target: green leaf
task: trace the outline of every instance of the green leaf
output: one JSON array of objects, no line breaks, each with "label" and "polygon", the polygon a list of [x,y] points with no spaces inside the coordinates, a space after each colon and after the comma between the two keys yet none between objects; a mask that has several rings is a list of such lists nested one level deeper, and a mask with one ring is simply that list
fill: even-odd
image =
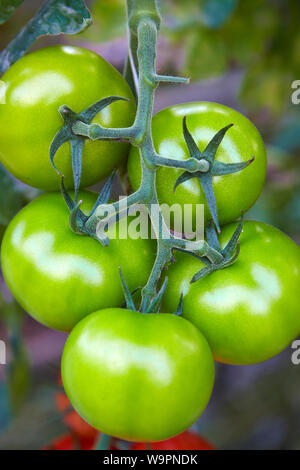
[{"label": "green leaf", "polygon": [[0,0],[0,24],[2,24],[10,18],[16,9],[17,8],[22,4],[24,0]]},{"label": "green leaf", "polygon": [[[193,79],[201,79],[220,75],[231,67],[243,67],[245,71],[245,78],[240,95],[244,104],[256,111],[262,108],[269,108],[273,114],[278,114],[289,104],[291,93],[291,82],[300,76],[300,32],[299,27],[300,3],[293,1],[277,1],[272,3],[261,0],[254,0],[250,2],[240,1],[234,6],[229,0],[203,0],[184,2],[167,0],[162,3],[166,26],[163,32],[168,34],[177,46],[185,51],[186,60],[183,71],[178,70],[179,74],[184,72]],[[229,14],[225,19],[227,6]]]},{"label": "green leaf", "polygon": [[48,0],[39,10],[36,14],[10,43],[4,51],[0,55],[0,75],[8,69],[10,65],[17,61],[30,47],[37,38],[43,35],[57,35],[62,33],[69,34],[75,34],[87,28],[91,23],[91,18],[89,13],[84,4],[83,0]]}]

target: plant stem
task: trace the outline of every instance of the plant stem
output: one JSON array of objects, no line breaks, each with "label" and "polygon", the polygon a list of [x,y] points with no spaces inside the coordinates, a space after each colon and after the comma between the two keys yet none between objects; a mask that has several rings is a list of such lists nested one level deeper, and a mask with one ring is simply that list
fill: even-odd
[{"label": "plant stem", "polygon": [[[127,214],[124,209],[136,204],[144,204],[147,208],[157,240],[157,256],[148,281],[142,291],[141,311],[146,311],[152,299],[156,294],[156,288],[164,266],[172,260],[172,250],[178,248],[206,257],[214,264],[220,263],[223,258],[222,254],[213,248],[205,241],[189,241],[187,250],[187,241],[173,236],[170,232],[160,211],[154,216],[152,212],[153,205],[159,208],[155,182],[156,178],[156,171],[159,166],[179,168],[192,173],[198,172],[205,173],[209,170],[208,162],[203,159],[192,158],[182,161],[164,157],[157,154],[153,143],[151,125],[153,110],[154,95],[159,82],[166,81],[177,83],[186,83],[188,79],[177,77],[167,77],[156,74],[157,37],[160,25],[160,17],[156,0],[127,0],[127,9],[130,38],[129,39],[130,48],[129,55],[138,73],[138,100],[136,116],[133,125],[128,128],[104,128],[98,124],[88,125],[79,121],[75,122],[72,128],[73,132],[94,139],[110,139],[114,140],[123,139],[138,147],[140,153],[142,174],[141,183],[138,190],[120,201],[114,202],[105,206],[113,216]],[[99,207],[86,223],[86,227],[95,234],[97,229],[103,232],[106,222],[103,217],[103,207]]]}]

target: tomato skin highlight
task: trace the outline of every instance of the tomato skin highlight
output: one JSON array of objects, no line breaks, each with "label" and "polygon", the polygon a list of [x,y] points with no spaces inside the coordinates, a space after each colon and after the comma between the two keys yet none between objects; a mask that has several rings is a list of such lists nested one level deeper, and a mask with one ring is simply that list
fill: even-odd
[{"label": "tomato skin highlight", "polygon": [[[60,186],[60,178],[52,167],[49,160],[49,150],[51,142],[64,123],[58,111],[60,105],[67,105],[74,111],[79,113],[100,99],[113,95],[128,98],[130,101],[118,101],[98,113],[92,122],[101,124],[106,127],[126,127],[131,125],[134,119],[136,106],[132,92],[125,80],[117,70],[96,53],[80,47],[59,45],[44,48],[26,55],[15,63],[1,78],[6,86],[6,104],[0,107],[0,161],[14,176],[29,185],[46,190],[58,190]],[[107,177],[115,167],[126,161],[129,149],[128,143],[93,141],[86,139],[84,145],[81,187],[90,186]],[[55,158],[56,166],[65,177],[66,187],[73,188],[73,183],[70,145],[67,141],[58,151]]]},{"label": "tomato skin highlight", "polygon": [[[240,239],[240,253],[235,263],[231,266],[213,273],[193,284],[189,283],[193,275],[204,265],[193,257],[179,253],[176,257],[177,261],[168,271],[169,282],[163,302],[164,311],[173,311],[178,302],[181,292],[183,292],[183,316],[197,326],[207,339],[212,349],[215,359],[221,362],[232,364],[250,364],[262,362],[278,354],[292,342],[300,333],[300,309],[298,298],[300,279],[300,248],[288,236],[271,226],[261,222],[246,221]],[[220,238],[222,247],[227,243],[237,224],[231,224],[223,228]]]},{"label": "tomato skin highlight", "polygon": [[75,409],[90,425],[104,433],[126,440],[147,442],[166,439],[183,431],[196,421],[206,406],[211,395],[214,379],[214,363],[210,349],[204,336],[188,321],[175,315],[145,314],[117,308],[101,310],[90,315],[77,324],[67,339],[62,358],[62,378],[66,393]]},{"label": "tomato skin highlight", "polygon": [[[119,273],[119,265],[131,290],[146,283],[154,262],[156,250],[156,240],[132,239],[110,239],[109,247],[103,247],[98,241],[87,236],[81,236],[72,232],[69,226],[69,211],[61,194],[57,193],[49,193],[40,196],[20,211],[10,223],[5,233],[1,250],[1,258],[3,275],[12,293],[24,309],[39,322],[51,328],[69,332],[78,321],[88,314],[100,308],[123,305],[124,298]],[[96,200],[97,194],[82,190],[78,197],[83,200],[82,208],[87,214]]]},{"label": "tomato skin highlight", "polygon": [[[217,151],[216,160],[228,163],[246,162],[254,156],[255,160],[246,168],[239,172],[228,175],[213,177],[213,185],[219,221],[221,225],[229,223],[240,217],[242,211],[246,212],[255,203],[263,188],[266,175],[266,153],[263,141],[256,127],[244,116],[238,112],[226,106],[220,104],[207,102],[195,102],[179,104],[163,109],[154,116],[152,122],[152,129],[154,146],[157,152],[163,157],[184,160],[190,158],[187,146],[184,139],[182,127],[183,116],[187,116],[187,126],[200,150],[203,151],[210,140],[220,129],[231,123],[235,124],[229,129]],[[199,179],[194,178],[178,186],[174,194],[173,188],[177,179],[183,170],[173,168],[159,167],[156,174],[156,184],[158,197],[160,204],[164,203],[169,205],[178,204],[184,209],[185,204],[193,204],[193,221],[196,221],[195,204],[204,204],[204,210],[205,222],[211,217]],[[130,181],[134,190],[138,189],[141,179],[141,169],[138,150],[132,146],[128,161],[128,172]]]}]

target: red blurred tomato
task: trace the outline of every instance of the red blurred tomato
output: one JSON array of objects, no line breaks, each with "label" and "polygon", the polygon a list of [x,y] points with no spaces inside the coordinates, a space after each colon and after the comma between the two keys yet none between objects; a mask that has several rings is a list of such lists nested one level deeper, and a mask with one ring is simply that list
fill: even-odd
[{"label": "red blurred tomato", "polygon": [[192,450],[215,450],[215,448],[207,441],[204,438],[193,432],[188,430],[170,439],[162,441],[149,443],[148,445],[145,443],[136,443],[131,446],[132,450]]},{"label": "red blurred tomato", "polygon": [[92,436],[79,436],[75,434],[70,433],[61,436],[53,441],[50,445],[44,447],[43,450],[92,450],[95,446],[99,436],[90,437]]}]

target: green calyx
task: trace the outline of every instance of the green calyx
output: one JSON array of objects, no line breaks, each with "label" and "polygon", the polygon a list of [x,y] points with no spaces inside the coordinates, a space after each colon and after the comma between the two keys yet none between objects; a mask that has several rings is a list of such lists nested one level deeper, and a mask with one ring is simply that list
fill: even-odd
[{"label": "green calyx", "polygon": [[[162,299],[166,289],[168,281],[166,277],[160,290],[154,297],[150,303],[145,310],[141,310],[141,313],[158,313],[161,305]],[[133,300],[133,295],[137,289],[132,293],[130,291],[123,276],[120,265],[119,269],[122,286],[126,304],[126,308],[130,310],[136,311],[135,304]]]},{"label": "green calyx", "polygon": [[219,233],[220,229],[218,218],[216,203],[213,187],[213,176],[218,176],[230,174],[241,171],[254,161],[254,157],[245,162],[235,163],[226,163],[215,160],[216,153],[226,133],[234,124],[230,124],[223,128],[215,134],[202,153],[201,151],[200,151],[186,125],[186,115],[183,119],[183,133],[191,158],[195,159],[202,164],[201,169],[197,171],[186,171],[179,176],[174,185],[173,191],[174,193],[179,185],[193,178],[198,178],[203,189],[212,218]]},{"label": "green calyx", "polygon": [[69,221],[71,230],[76,234],[89,236],[96,239],[98,241],[104,246],[107,246],[109,243],[109,239],[105,235],[101,236],[96,230],[96,227],[88,223],[94,215],[99,205],[105,204],[108,202],[111,192],[112,187],[113,179],[115,175],[116,171],[114,170],[111,175],[106,182],[99,195],[89,215],[83,213],[80,208],[82,201],[73,201],[73,200],[66,190],[63,175],[61,181],[61,191],[67,205],[70,211],[70,216]]},{"label": "green calyx", "polygon": [[183,312],[183,293],[181,293],[179,302],[176,310],[174,314],[178,316],[181,316]]},{"label": "green calyx", "polygon": [[[166,290],[168,283],[168,278],[166,277],[161,287],[156,295],[152,299],[146,309],[141,309],[140,311],[145,314],[150,313],[159,313],[162,301],[163,296]],[[137,310],[132,296],[139,288],[136,289],[131,293],[123,276],[122,271],[119,265],[119,270],[122,287],[125,299],[125,305],[127,309],[135,311]],[[183,296],[181,295],[179,304],[177,310],[173,313],[178,316],[182,314],[183,302]]]},{"label": "green calyx", "polygon": [[222,255],[222,259],[218,263],[213,263],[205,257],[201,257],[192,252],[185,250],[180,250],[191,255],[195,257],[205,264],[206,266],[197,272],[192,278],[190,282],[191,284],[197,281],[218,270],[224,269],[230,266],[237,260],[239,253],[240,249],[239,244],[239,238],[242,231],[243,225],[243,214],[241,220],[236,229],[234,233],[229,241],[226,245],[224,249],[221,248],[219,242],[217,234],[214,226],[211,220],[206,227],[206,235],[209,246],[218,252]]},{"label": "green calyx", "polygon": [[78,114],[65,105],[61,106],[59,110],[65,124],[56,135],[51,143],[49,155],[51,164],[56,171],[61,176],[63,176],[56,167],[54,161],[55,156],[59,148],[65,143],[69,141],[70,142],[72,163],[75,195],[75,202],[76,204],[81,180],[83,147],[85,138],[81,135],[74,134],[72,128],[75,123],[80,122],[86,125],[89,125],[94,117],[103,109],[112,103],[119,100],[126,100],[128,99],[117,96],[110,96],[95,103],[82,112]]}]

